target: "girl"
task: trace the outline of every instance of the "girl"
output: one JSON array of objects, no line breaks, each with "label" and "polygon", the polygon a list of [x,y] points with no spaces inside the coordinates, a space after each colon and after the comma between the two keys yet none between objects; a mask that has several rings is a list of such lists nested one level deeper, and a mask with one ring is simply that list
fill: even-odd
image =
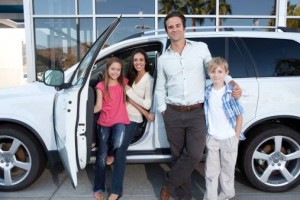
[{"label": "girl", "polygon": [[151,106],[152,100],[152,95],[153,79],[149,73],[149,61],[147,55],[144,50],[140,49],[136,49],[133,53],[131,57],[128,72],[128,85],[125,87],[128,101],[127,104],[127,110],[130,121],[130,124],[126,126],[126,132],[123,143],[120,148],[116,149],[112,183],[111,194],[108,199],[113,200],[119,199],[123,191],[123,183],[126,164],[126,152],[140,123],[144,122],[143,121],[143,115],[150,121],[154,121],[154,115],[148,112]]},{"label": "girl", "polygon": [[124,90],[125,84],[123,72],[123,63],[119,58],[113,57],[107,61],[104,77],[104,81],[102,81],[96,85],[96,89],[97,99],[96,104],[94,107],[94,113],[101,111],[99,117],[97,121],[98,127],[97,126],[98,142],[98,149],[96,163],[94,185],[94,195],[96,199],[104,199],[105,185],[105,162],[107,155],[108,148],[108,144],[112,146],[113,152],[120,147],[123,141],[125,130],[125,125],[129,124],[129,120],[126,108],[125,99],[125,95]]}]

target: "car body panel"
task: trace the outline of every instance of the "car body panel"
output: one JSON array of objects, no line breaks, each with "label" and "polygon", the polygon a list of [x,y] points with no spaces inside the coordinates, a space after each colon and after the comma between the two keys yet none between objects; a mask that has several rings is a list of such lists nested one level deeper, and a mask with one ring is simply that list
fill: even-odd
[{"label": "car body panel", "polygon": [[55,94],[56,92],[54,88],[47,86],[41,82],[35,82],[16,87],[0,89],[0,121],[5,122],[17,122],[18,124],[22,124],[31,129],[39,136],[40,140],[46,148],[47,151],[56,150],[56,146],[55,142],[53,124],[53,105]]},{"label": "car body panel", "polygon": [[258,78],[259,86],[259,98],[258,109],[257,113],[260,115],[267,115],[272,116],[276,113],[279,114],[290,113],[294,112],[294,115],[299,115],[300,111],[300,105],[299,107],[300,99],[299,78],[295,77],[281,77],[271,78]]}]

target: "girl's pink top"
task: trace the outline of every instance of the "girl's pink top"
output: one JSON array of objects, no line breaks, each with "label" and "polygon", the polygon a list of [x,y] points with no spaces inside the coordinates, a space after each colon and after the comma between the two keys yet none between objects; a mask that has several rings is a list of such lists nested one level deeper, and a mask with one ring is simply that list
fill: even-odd
[{"label": "girl's pink top", "polygon": [[109,127],[119,123],[125,124],[129,124],[130,123],[127,112],[124,97],[124,92],[123,87],[119,84],[118,84],[114,86],[109,86],[109,90],[110,98],[109,95],[105,96],[104,87],[104,80],[96,85],[96,89],[100,89],[102,93],[103,98],[102,101],[102,109],[100,113],[99,117],[97,121],[98,124],[107,127]]}]

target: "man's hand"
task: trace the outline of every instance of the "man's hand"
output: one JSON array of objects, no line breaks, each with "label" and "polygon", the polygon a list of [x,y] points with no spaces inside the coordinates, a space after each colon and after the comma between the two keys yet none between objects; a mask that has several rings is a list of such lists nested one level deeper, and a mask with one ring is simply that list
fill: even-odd
[{"label": "man's hand", "polygon": [[242,95],[242,91],[239,85],[233,80],[228,83],[231,84],[234,88],[233,93],[232,91],[232,96],[236,99],[240,99],[241,95]]},{"label": "man's hand", "polygon": [[237,83],[234,87],[234,90],[232,92],[232,96],[236,99],[240,99],[241,95],[242,95],[242,91],[239,85]]}]

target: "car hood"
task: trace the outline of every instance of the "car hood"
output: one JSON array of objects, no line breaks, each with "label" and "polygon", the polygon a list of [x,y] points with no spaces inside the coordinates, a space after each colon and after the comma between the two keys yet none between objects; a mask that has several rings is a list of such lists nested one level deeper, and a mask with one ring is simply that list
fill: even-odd
[{"label": "car hood", "polygon": [[35,96],[45,95],[54,96],[56,92],[56,90],[52,87],[46,86],[44,83],[40,82],[32,82],[34,83],[30,83],[14,87],[0,89],[0,101],[5,101],[11,99],[11,100],[16,99],[18,99],[19,102],[22,99],[31,98]]}]

